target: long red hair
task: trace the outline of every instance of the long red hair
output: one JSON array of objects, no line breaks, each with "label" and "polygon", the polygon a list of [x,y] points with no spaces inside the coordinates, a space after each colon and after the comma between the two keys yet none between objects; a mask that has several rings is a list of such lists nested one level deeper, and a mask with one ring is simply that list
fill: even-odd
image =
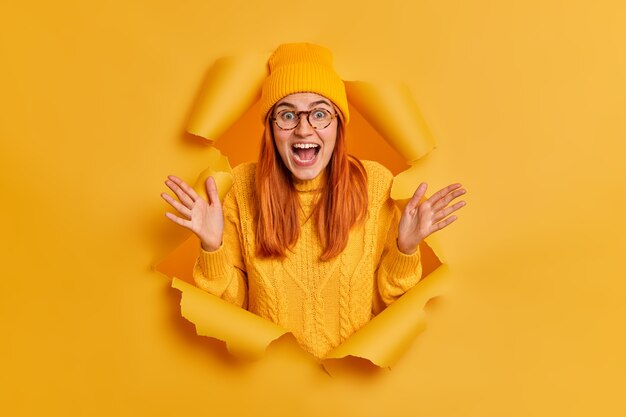
[{"label": "long red hair", "polygon": [[[331,259],[341,253],[346,246],[351,228],[365,218],[368,204],[366,171],[360,161],[347,153],[343,120],[339,116],[337,136],[334,150],[326,169],[326,179],[312,214],[320,240],[324,248],[320,260],[325,261]],[[269,119],[270,111],[266,120],[256,171],[256,193],[258,208],[258,215],[256,239],[257,257],[284,258],[286,251],[292,248],[297,241],[300,233],[300,204],[297,191],[291,180],[291,173],[283,162],[275,144],[272,127]]]}]

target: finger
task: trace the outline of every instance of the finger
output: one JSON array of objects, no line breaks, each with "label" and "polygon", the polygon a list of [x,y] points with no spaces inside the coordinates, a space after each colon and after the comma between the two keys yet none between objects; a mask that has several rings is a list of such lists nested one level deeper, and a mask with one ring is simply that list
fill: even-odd
[{"label": "finger", "polygon": [[419,203],[423,197],[427,189],[428,185],[427,183],[422,182],[417,188],[414,193],[414,194],[407,204],[405,210],[409,211],[414,209],[414,208],[418,206]]},{"label": "finger", "polygon": [[208,197],[209,195],[210,203],[219,206],[221,205],[217,188],[217,185],[214,178],[211,176],[209,176],[206,181],[205,184],[207,192]]},{"label": "finger", "polygon": [[167,177],[174,182],[183,190],[190,196],[193,201],[197,200],[199,197],[195,190],[184,181],[181,179],[173,175],[171,175]]},{"label": "finger", "polygon": [[442,198],[432,206],[433,210],[437,211],[445,207],[454,199],[466,193],[466,189],[458,189],[448,194]]},{"label": "finger", "polygon": [[437,201],[452,191],[462,186],[461,185],[460,183],[455,183],[443,188],[431,196],[428,200],[430,203],[434,205]]},{"label": "finger", "polygon": [[199,197],[195,190],[184,181],[181,179],[173,175],[168,177],[169,178],[182,188],[194,201],[199,198]]},{"label": "finger", "polygon": [[432,220],[436,222],[437,221],[446,217],[453,212],[465,206],[466,202],[464,201],[460,201],[449,207],[443,210],[439,210],[433,217]]},{"label": "finger", "polygon": [[192,208],[194,204],[194,200],[179,186],[171,180],[166,180],[165,183],[176,195],[183,204],[188,208]]},{"label": "finger", "polygon": [[165,193],[160,194],[165,201],[166,201],[176,209],[181,214],[187,217],[187,218],[191,218],[191,210],[177,201],[175,200],[169,195]]},{"label": "finger", "polygon": [[180,225],[191,230],[191,225],[192,225],[191,221],[180,218],[171,213],[167,212],[166,211],[165,215],[167,218]]}]

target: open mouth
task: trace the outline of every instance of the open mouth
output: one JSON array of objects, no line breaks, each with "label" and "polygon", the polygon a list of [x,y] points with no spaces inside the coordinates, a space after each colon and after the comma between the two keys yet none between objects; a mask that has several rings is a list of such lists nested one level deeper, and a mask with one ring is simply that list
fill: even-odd
[{"label": "open mouth", "polygon": [[321,149],[320,145],[312,143],[296,143],[291,146],[294,161],[297,165],[304,166],[308,166],[314,164]]}]

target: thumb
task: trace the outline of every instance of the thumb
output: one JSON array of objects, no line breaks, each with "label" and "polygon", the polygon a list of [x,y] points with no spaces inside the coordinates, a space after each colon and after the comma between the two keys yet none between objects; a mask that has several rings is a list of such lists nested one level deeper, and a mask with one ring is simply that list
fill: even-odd
[{"label": "thumb", "polygon": [[427,189],[428,185],[427,183],[422,182],[418,187],[414,193],[414,194],[410,200],[407,204],[407,210],[411,210],[418,206],[418,205],[420,201],[423,197],[424,196]]},{"label": "thumb", "polygon": [[209,203],[219,205],[220,203],[218,191],[217,189],[217,185],[214,178],[210,176],[206,179],[205,184],[207,194],[209,198]]}]

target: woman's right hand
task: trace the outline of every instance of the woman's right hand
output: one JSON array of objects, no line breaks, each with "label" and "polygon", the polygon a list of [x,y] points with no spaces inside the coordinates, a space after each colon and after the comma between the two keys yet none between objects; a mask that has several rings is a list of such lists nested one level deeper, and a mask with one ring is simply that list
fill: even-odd
[{"label": "woman's right hand", "polygon": [[178,177],[170,175],[165,183],[176,195],[180,201],[180,203],[166,193],[161,194],[162,198],[178,211],[183,217],[182,218],[168,212],[165,215],[171,220],[195,233],[201,241],[201,245],[204,250],[209,252],[217,250],[221,246],[223,234],[224,224],[222,207],[219,198],[215,181],[212,177],[208,177],[205,184],[209,201],[208,202],[197,194],[194,189]]}]

